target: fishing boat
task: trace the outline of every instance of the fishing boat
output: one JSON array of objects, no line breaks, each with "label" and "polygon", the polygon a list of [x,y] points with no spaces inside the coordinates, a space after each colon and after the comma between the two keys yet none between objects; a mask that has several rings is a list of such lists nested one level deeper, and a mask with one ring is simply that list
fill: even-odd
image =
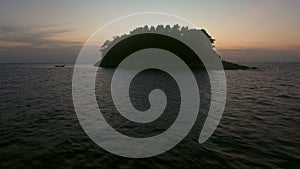
[{"label": "fishing boat", "polygon": [[64,63],[63,65],[55,65],[55,67],[65,67]]}]

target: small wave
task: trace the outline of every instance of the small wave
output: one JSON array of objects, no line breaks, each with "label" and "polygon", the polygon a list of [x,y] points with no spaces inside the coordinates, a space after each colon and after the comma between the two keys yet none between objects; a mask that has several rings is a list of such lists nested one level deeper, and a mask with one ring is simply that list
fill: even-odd
[{"label": "small wave", "polygon": [[280,95],[276,95],[276,97],[286,99],[297,99],[299,98],[287,95],[282,94]]}]

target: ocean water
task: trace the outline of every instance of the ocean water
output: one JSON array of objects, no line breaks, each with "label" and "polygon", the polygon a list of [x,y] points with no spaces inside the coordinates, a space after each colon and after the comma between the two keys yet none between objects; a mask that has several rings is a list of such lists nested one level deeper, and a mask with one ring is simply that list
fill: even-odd
[{"label": "ocean water", "polygon": [[[73,65],[68,65],[63,68],[56,68],[50,64],[0,64],[0,168],[6,169],[13,168],[110,168],[178,168],[182,169],[187,168],[300,168],[300,63],[251,63],[250,66],[257,66],[259,70],[234,70],[226,71],[227,83],[227,100],[223,117],[215,133],[203,144],[198,144],[198,138],[209,107],[210,97],[208,77],[205,72],[197,71],[193,72],[198,82],[201,96],[201,105],[196,123],[186,138],[174,148],[160,155],[144,159],[133,159],[121,157],[110,153],[97,146],[85,133],[80,125],[73,107],[72,96],[72,81]],[[160,118],[148,124],[137,124],[127,120],[118,114],[112,102],[109,87],[114,69],[100,69],[97,74],[96,87],[97,101],[107,121],[118,131],[133,137],[149,137],[167,130],[175,119],[179,108],[178,104],[180,101],[178,87],[173,79],[167,74],[157,71],[145,71],[134,79],[130,88],[132,104],[139,110],[145,110],[150,107],[147,99],[149,91],[155,88],[159,88],[166,92],[168,99],[167,108]]]}]

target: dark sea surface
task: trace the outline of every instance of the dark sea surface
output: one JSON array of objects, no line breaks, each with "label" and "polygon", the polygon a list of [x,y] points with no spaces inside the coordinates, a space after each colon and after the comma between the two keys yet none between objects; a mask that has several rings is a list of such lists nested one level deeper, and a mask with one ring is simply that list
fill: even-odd
[{"label": "dark sea surface", "polygon": [[[110,153],[97,146],[85,133],[79,123],[73,106],[72,95],[72,81],[73,65],[67,65],[63,68],[55,68],[53,64],[0,64],[0,169],[14,168],[18,169],[35,168],[102,168],[135,168],[139,169],[178,168],[268,168],[300,168],[300,63],[251,63],[250,66],[257,66],[258,70],[234,70],[226,71],[227,83],[227,101],[223,117],[215,133],[203,144],[198,143],[199,134],[203,125],[210,102],[209,86],[207,73],[199,71],[194,73],[199,85],[201,97],[201,106],[197,120],[193,128],[185,139],[172,149],[160,155],[144,159],[133,159],[121,157]],[[153,123],[141,125],[130,122],[120,116],[115,109],[111,99],[109,87],[113,69],[102,69],[98,71],[96,92],[98,103],[107,121],[118,131],[133,137],[146,137],[155,135],[167,129],[175,119],[179,108],[178,87],[168,75],[158,71],[145,71],[137,76],[130,87],[132,104],[139,110],[145,110],[150,107],[147,99],[149,91],[154,88],[161,88],[167,93],[169,105],[163,115]]]}]

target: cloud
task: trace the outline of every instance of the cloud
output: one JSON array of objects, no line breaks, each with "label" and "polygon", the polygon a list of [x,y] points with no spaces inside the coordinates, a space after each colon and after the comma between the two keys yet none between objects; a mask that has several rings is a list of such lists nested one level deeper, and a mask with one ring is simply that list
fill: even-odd
[{"label": "cloud", "polygon": [[3,25],[1,26],[0,27],[0,31],[1,35],[3,33],[18,32],[23,31],[27,31],[31,29],[28,27],[19,27],[7,25]]},{"label": "cloud", "polygon": [[[74,63],[82,46],[82,42],[76,41],[62,40],[64,39],[68,39],[67,34],[71,34],[73,30],[64,28],[64,25],[52,25],[36,27],[23,26],[0,25],[0,62],[12,62],[10,63],[19,62],[17,63],[30,62],[42,63],[49,62],[55,62]],[[282,49],[272,49],[246,48],[222,49],[218,50],[223,59],[238,62],[277,62],[281,61],[290,62],[300,62],[300,46],[289,46]]]},{"label": "cloud", "polygon": [[[17,61],[22,62],[46,62],[50,60],[53,61],[53,57],[57,59],[56,63],[57,62],[74,62],[77,55],[81,46],[82,46],[82,42],[76,41],[68,41],[62,39],[67,39],[65,34],[72,32],[72,30],[54,26],[35,28],[29,26],[25,27],[6,25],[0,27],[0,62],[13,62]],[[73,55],[71,57],[66,55]],[[47,58],[47,56],[51,58]]]},{"label": "cloud", "polygon": [[55,47],[63,47],[77,45],[81,44],[81,42],[77,42],[67,41],[55,39],[50,39],[60,34],[70,32],[72,31],[67,29],[63,29],[57,30],[58,29],[50,30],[45,29],[43,30],[35,29],[28,27],[22,27],[4,26],[0,26],[0,38],[2,42],[10,42],[23,43],[27,43],[33,47],[38,47],[42,45],[46,45],[50,47],[48,48]]},{"label": "cloud", "polygon": [[223,58],[231,61],[246,62],[282,62],[280,61],[287,62],[300,62],[300,47],[296,46],[289,46],[288,48],[284,49],[259,49],[255,48],[237,49],[224,49],[218,50],[218,51],[222,57]]}]

